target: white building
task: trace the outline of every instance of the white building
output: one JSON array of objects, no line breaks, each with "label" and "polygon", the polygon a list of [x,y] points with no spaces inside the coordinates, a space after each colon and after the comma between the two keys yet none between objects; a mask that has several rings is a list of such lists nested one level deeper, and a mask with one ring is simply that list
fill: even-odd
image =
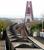
[{"label": "white building", "polygon": [[16,23],[18,23],[19,24],[24,22],[24,18],[16,18],[14,19],[10,19],[14,25],[15,22]]}]

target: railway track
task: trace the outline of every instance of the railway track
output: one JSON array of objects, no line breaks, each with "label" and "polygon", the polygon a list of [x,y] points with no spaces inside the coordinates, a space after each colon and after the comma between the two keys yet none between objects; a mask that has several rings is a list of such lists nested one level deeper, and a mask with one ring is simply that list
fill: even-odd
[{"label": "railway track", "polygon": [[[28,34],[26,30],[26,26],[25,28],[24,24],[19,24],[21,25],[17,25],[13,26],[12,30],[11,31],[7,30],[7,39],[6,40],[9,45],[7,46],[9,46],[8,49],[9,50],[20,50],[18,49],[23,50],[21,49],[25,50],[27,47],[27,50],[30,50],[28,49],[33,50],[31,49],[36,50],[37,49],[38,50],[42,50],[39,46],[34,43],[28,38]],[[9,27],[8,29],[10,29]],[[13,31],[13,32],[12,33],[12,31]],[[26,47],[25,48],[25,46],[26,46]]]}]

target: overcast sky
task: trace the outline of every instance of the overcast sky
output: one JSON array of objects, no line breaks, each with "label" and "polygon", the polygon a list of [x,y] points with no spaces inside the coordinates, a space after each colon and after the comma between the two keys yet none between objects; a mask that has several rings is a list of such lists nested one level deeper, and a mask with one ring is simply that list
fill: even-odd
[{"label": "overcast sky", "polygon": [[[27,0],[0,0],[0,17],[3,18],[24,18],[25,16],[26,4],[26,2]],[[34,17],[38,17],[44,15],[44,0],[31,0],[32,2],[33,12]],[[28,0],[29,2],[30,0]]]}]

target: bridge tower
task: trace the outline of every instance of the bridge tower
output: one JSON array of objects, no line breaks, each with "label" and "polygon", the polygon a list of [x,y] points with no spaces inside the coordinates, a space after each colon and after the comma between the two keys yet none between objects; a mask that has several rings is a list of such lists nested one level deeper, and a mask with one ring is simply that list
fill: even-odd
[{"label": "bridge tower", "polygon": [[27,1],[26,8],[25,18],[25,22],[29,22],[30,20],[30,23],[33,19],[33,15],[32,6],[32,2],[31,1]]}]

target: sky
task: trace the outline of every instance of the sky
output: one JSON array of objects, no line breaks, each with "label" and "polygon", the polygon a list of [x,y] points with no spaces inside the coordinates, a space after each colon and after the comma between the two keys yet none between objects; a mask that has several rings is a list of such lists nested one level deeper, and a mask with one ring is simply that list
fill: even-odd
[{"label": "sky", "polygon": [[34,17],[37,18],[41,18],[41,16],[44,16],[44,0],[4,0],[0,0],[0,18],[24,18],[25,16],[26,6],[26,2],[28,1],[32,1],[33,14]]}]

